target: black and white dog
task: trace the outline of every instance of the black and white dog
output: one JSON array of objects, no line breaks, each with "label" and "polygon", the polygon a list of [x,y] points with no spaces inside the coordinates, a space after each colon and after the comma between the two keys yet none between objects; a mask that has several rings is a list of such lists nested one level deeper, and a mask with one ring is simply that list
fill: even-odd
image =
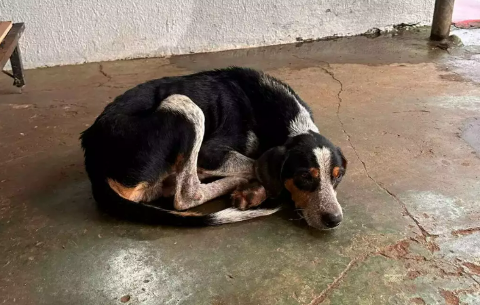
[{"label": "black and white dog", "polygon": [[[92,126],[82,133],[81,140],[85,155],[85,166],[92,185],[93,195],[99,206],[117,213],[159,223],[192,226],[216,225],[235,222],[271,214],[278,210],[279,206],[265,208],[261,204],[268,198],[285,197],[292,200],[310,226],[321,229],[336,227],[343,219],[342,209],[336,198],[336,188],[345,173],[347,162],[340,149],[320,134],[313,120],[311,110],[288,85],[264,73],[250,69],[234,67],[178,77],[168,77],[147,82],[125,92],[108,105]],[[206,215],[184,211],[231,192],[235,207]],[[159,197],[173,197],[176,211],[160,208],[150,203]],[[209,183],[201,182],[208,177],[219,178]]]}]

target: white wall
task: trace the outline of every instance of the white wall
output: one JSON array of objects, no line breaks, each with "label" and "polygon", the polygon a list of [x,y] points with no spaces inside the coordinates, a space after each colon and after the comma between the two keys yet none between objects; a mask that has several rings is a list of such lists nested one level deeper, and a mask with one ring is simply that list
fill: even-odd
[{"label": "white wall", "polygon": [[435,0],[229,0],[32,0],[0,0],[0,19],[26,23],[26,31],[21,42],[26,68],[98,61],[202,52],[294,42],[297,37],[308,38],[319,38],[334,35],[352,35],[362,33],[374,27],[382,28],[401,23],[430,23]]}]

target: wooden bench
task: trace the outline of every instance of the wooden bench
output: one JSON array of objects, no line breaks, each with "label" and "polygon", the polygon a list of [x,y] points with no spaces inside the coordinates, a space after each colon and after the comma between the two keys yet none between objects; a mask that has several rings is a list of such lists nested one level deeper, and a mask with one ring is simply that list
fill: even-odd
[{"label": "wooden bench", "polygon": [[[14,86],[21,88],[25,85],[24,72],[20,49],[18,45],[19,40],[25,28],[24,23],[14,23],[6,35],[3,40],[0,44],[0,68],[3,72],[13,78],[14,82],[13,83]],[[12,74],[2,70],[10,59],[12,70]],[[1,24],[6,24],[2,22]]]}]

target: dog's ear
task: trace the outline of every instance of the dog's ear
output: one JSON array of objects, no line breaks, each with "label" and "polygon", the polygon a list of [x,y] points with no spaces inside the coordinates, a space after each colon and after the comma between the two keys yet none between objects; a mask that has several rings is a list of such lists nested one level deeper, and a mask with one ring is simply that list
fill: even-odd
[{"label": "dog's ear", "polygon": [[340,155],[342,163],[342,166],[346,171],[348,162],[346,159],[341,149],[339,148],[341,147],[337,147],[338,154]]},{"label": "dog's ear", "polygon": [[267,151],[256,161],[255,166],[255,170],[257,178],[262,185],[263,185],[267,192],[268,197],[273,198],[278,197],[281,193],[284,187],[282,177],[282,172],[283,166],[287,158],[287,154],[285,146],[279,146],[271,149]]}]

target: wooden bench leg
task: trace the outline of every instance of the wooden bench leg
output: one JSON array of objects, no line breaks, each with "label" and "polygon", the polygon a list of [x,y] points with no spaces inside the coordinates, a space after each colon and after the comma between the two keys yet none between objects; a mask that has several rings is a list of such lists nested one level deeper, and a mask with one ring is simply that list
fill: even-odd
[{"label": "wooden bench leg", "polygon": [[20,49],[18,45],[17,45],[11,55],[10,59],[14,81],[13,85],[17,87],[21,88],[25,85],[24,72]]}]

